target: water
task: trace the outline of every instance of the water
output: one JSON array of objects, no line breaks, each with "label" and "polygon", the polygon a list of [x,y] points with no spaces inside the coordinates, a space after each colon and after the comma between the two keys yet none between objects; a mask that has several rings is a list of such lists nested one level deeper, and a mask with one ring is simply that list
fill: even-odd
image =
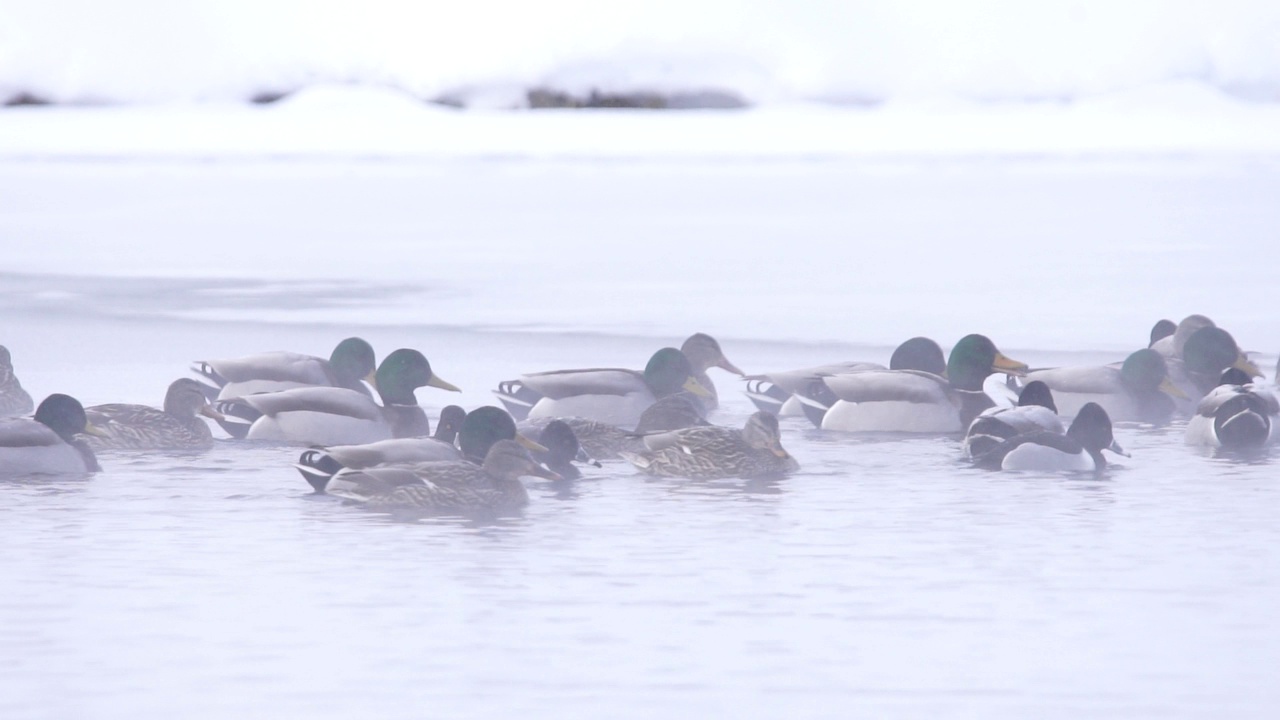
[{"label": "water", "polygon": [[[989,474],[965,466],[953,438],[847,437],[820,432],[795,419],[784,421],[784,442],[804,467],[796,476],[769,482],[651,480],[612,464],[571,485],[530,480],[531,504],[521,516],[487,524],[447,518],[404,523],[316,496],[290,467],[297,450],[222,444],[202,455],[103,454],[104,472],[92,477],[0,482],[4,591],[0,596],[0,716],[10,718],[114,717],[122,715],[376,717],[718,716],[1265,717],[1280,698],[1272,677],[1280,652],[1280,539],[1273,453],[1254,458],[1212,457],[1182,446],[1180,428],[1119,427],[1116,438],[1134,454],[1100,478]],[[313,297],[261,286],[264,323],[251,319],[253,294],[234,312],[193,318],[182,299],[214,282],[195,252],[185,274],[141,258],[139,274],[174,278],[93,281],[39,266],[0,278],[7,344],[32,395],[64,390],[88,402],[159,402],[167,383],[195,359],[279,347],[325,353],[339,337],[358,331],[383,355],[397,346],[419,346],[463,395],[419,391],[424,406],[488,403],[487,388],[520,371],[599,363],[637,366],[654,348],[707,325],[656,341],[654,328],[603,302],[584,310],[613,333],[441,324],[427,306],[420,322],[323,324],[281,313],[286,299],[317,315],[337,301],[321,282]],[[729,358],[749,372],[848,358],[887,359],[891,347],[849,330],[847,344],[790,340],[777,317],[721,339]],[[1035,365],[1114,359],[1088,338],[1144,334],[1151,321],[1084,295],[1082,314],[1112,322],[1055,327],[1062,350],[1011,345],[990,331],[1008,354]],[[98,199],[86,192],[57,207],[36,203],[0,214],[37,244],[55,227],[68,234],[124,233],[76,215]],[[4,176],[39,200],[75,175],[77,190],[144,184],[133,169],[70,168]],[[186,211],[247,234],[258,220],[236,210],[259,203],[227,184]],[[1209,222],[1231,209],[1223,179],[1211,173],[1199,205],[1178,210]],[[730,377],[712,370],[726,406],[714,419],[736,425],[752,410]],[[1078,198],[1118,178],[1072,171],[1047,183]],[[364,167],[331,181],[334,194],[360,186],[380,170]],[[525,295],[525,312],[555,315],[556,295]],[[382,213],[369,218],[368,237],[380,238],[405,217]],[[397,292],[361,295],[370,314],[400,302]],[[1200,251],[1168,247],[1170,267]],[[696,298],[700,287],[680,275],[674,289]],[[530,182],[574,182],[553,169]],[[1122,241],[1098,222],[1096,244]],[[124,226],[146,199],[119,207]],[[767,168],[747,171],[745,183],[769,181]],[[778,203],[775,220],[805,224]],[[457,246],[463,265],[486,251]],[[102,259],[108,275],[131,260]],[[539,240],[551,252],[562,246],[551,233]],[[1248,348],[1274,338],[1241,334]],[[1185,291],[1165,297],[1172,304],[1195,300]],[[335,259],[324,278],[349,272]],[[1018,322],[992,315],[997,330]],[[694,303],[683,320],[701,319]]]}]

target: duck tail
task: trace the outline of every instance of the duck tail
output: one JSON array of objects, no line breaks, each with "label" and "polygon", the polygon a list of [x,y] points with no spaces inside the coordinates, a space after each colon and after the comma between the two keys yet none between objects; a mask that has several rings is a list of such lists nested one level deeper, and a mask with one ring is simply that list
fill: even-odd
[{"label": "duck tail", "polygon": [[215,419],[219,426],[233,438],[240,440],[245,439],[250,428],[255,421],[262,416],[260,412],[248,405],[234,400],[216,402],[215,409],[225,417],[221,419]]},{"label": "duck tail", "polygon": [[201,376],[215,385],[219,389],[228,383],[208,362],[201,361],[193,364],[191,369],[195,373]]},{"label": "duck tail", "polygon": [[529,412],[542,398],[540,394],[526,387],[518,380],[500,382],[497,390],[493,391],[495,396],[500,400],[510,415],[518,422],[527,419]]},{"label": "duck tail", "polygon": [[750,379],[744,393],[760,411],[777,416],[786,402],[790,398],[790,394],[773,384],[762,378],[758,379]]},{"label": "duck tail", "polygon": [[313,488],[317,494],[323,494],[329,482],[336,473],[343,469],[343,466],[321,449],[310,449],[302,453],[298,462],[294,466]]}]

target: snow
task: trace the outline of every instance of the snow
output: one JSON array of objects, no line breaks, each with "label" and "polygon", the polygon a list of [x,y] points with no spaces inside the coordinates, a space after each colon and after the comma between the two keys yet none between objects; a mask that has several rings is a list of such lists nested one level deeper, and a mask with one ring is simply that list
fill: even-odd
[{"label": "snow", "polygon": [[1070,100],[1168,82],[1192,80],[1242,96],[1271,101],[1280,100],[1280,4],[1269,0],[1063,0],[1053,3],[995,0],[842,1],[838,0],[619,0],[607,4],[582,0],[430,2],[332,0],[319,4],[294,0],[124,0],[107,4],[89,0],[0,0],[0,96],[24,90],[57,102],[148,102],[244,100],[255,94],[331,82],[396,86],[424,99],[474,96],[480,103],[506,102],[528,87],[546,85],[572,90],[726,90],[758,104],[812,100],[859,103],[918,97],[977,100]]}]

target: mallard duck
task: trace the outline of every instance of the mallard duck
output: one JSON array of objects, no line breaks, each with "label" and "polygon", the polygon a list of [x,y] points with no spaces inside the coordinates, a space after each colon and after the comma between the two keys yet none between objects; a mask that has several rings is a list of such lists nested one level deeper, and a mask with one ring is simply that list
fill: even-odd
[{"label": "mallard duck", "polygon": [[[820,427],[825,413],[838,399],[821,381],[825,377],[871,370],[886,370],[885,366],[873,362],[851,361],[818,366],[792,371],[746,376],[749,381],[746,394],[760,410],[781,416],[787,416],[804,414],[816,427]],[[913,337],[899,345],[891,355],[889,370],[913,370],[945,376],[947,363],[936,341],[923,337]]]},{"label": "mallard duck", "polygon": [[83,406],[75,398],[62,394],[52,394],[43,400],[35,412],[34,419],[18,418],[0,419],[0,476],[96,472],[101,470],[93,451],[78,435],[82,433],[92,435],[102,432],[88,422]]},{"label": "mallard duck", "polygon": [[1224,373],[1218,386],[1207,393],[1198,405],[1197,412],[1188,422],[1184,437],[1187,444],[1215,448],[1247,449],[1261,447],[1275,440],[1275,423],[1280,420],[1280,402],[1270,388],[1253,384],[1247,373],[1232,367]]},{"label": "mallard duck", "polygon": [[163,410],[136,404],[108,404],[93,406],[86,409],[89,422],[101,431],[101,435],[86,436],[87,443],[96,450],[110,449],[173,450],[203,450],[213,446],[213,436],[208,425],[196,415],[203,415],[218,420],[226,420],[210,404],[198,381],[183,377],[171,383],[166,393]]},{"label": "mallard duck", "polygon": [[572,463],[577,462],[602,467],[601,464],[584,451],[575,434],[568,424],[560,420],[552,420],[539,433],[537,441],[545,450],[530,450],[533,458],[566,480],[573,480],[581,477],[581,471]]},{"label": "mallard duck", "polygon": [[621,452],[622,456],[640,470],[650,475],[699,479],[711,479],[737,477],[746,479],[786,474],[798,469],[798,462],[781,446],[778,419],[773,415],[757,410],[741,429],[712,426],[694,427],[645,437],[647,451],[639,453]]},{"label": "mallard duck", "polygon": [[571,430],[587,455],[599,460],[614,460],[621,459],[619,452],[625,450],[639,453],[643,448],[642,435],[709,424],[702,416],[703,408],[696,398],[685,391],[658,400],[643,412],[633,432],[614,425],[583,418],[570,417],[560,418],[536,418],[523,421],[520,425],[522,432],[536,436],[551,422],[557,420],[565,423]]},{"label": "mallard duck", "polygon": [[1011,471],[1070,472],[1089,472],[1101,470],[1108,465],[1101,451],[1105,449],[1126,457],[1128,453],[1114,440],[1111,423],[1106,411],[1097,403],[1088,403],[1081,408],[1065,434],[1041,430],[1021,434],[1001,442],[974,459],[980,467]]},{"label": "mallard duck", "polygon": [[1074,366],[1030,371],[1026,380],[1044,382],[1053,393],[1060,413],[1071,418],[1088,402],[1095,402],[1106,410],[1111,420],[1119,422],[1129,421],[1163,424],[1170,420],[1176,409],[1173,398],[1185,399],[1187,395],[1170,380],[1167,363],[1159,352],[1151,349],[1142,349],[1130,354],[1120,366]]},{"label": "mallard duck", "polygon": [[513,440],[495,442],[480,466],[467,462],[438,462],[404,466],[383,466],[361,470],[348,470],[340,474],[345,490],[333,494],[362,503],[369,509],[438,514],[461,514],[507,512],[517,510],[528,504],[528,493],[519,477],[531,476],[560,481],[559,475],[538,465],[524,448]]},{"label": "mallard duck", "polygon": [[[333,477],[344,469],[362,469],[385,464],[411,464],[442,461],[469,461],[479,465],[493,444],[504,439],[514,439],[532,450],[546,449],[517,432],[515,423],[505,411],[489,405],[466,413],[458,406],[449,406],[442,412],[435,437],[389,439],[366,444],[342,445],[304,451],[295,467],[319,494],[328,491]],[[463,450],[454,444],[455,435]]]},{"label": "mallard duck", "polygon": [[343,340],[335,347],[328,360],[314,356],[289,352],[270,352],[232,359],[197,361],[192,370],[209,380],[219,389],[215,399],[221,400],[267,392],[273,392],[302,387],[340,387],[370,395],[361,380],[373,383],[375,378],[376,357],[371,345],[361,337],[351,337]]},{"label": "mallard duck", "polygon": [[1058,434],[1064,433],[1065,429],[1057,413],[1057,408],[1049,387],[1040,381],[1031,381],[1019,393],[1018,406],[989,408],[981,413],[968,427],[964,441],[966,456],[970,458],[981,456],[1003,441],[1018,435],[1041,430]]},{"label": "mallard duck", "polygon": [[1153,347],[1156,343],[1165,338],[1173,336],[1176,332],[1178,326],[1168,319],[1161,319],[1154,324],[1149,335],[1149,348]]},{"label": "mallard duck", "polygon": [[4,346],[0,344],[0,417],[29,414],[34,408],[33,399],[22,387],[14,372],[10,351]]},{"label": "mallard duck", "polygon": [[[225,414],[236,418],[240,427],[223,425],[233,436],[254,440],[282,441],[310,445],[329,445],[369,443],[394,437],[421,437],[429,435],[429,423],[414,394],[416,387],[432,387],[455,392],[459,389],[435,375],[425,357],[417,350],[399,349],[388,355],[377,370],[375,387],[383,402],[381,406],[357,391],[334,387],[305,387],[232,399],[219,404],[218,409]],[[245,422],[252,423],[246,431],[242,429]]]},{"label": "mallard duck", "polygon": [[995,405],[982,389],[985,377],[997,372],[1015,375],[1024,374],[1027,365],[1004,356],[986,336],[971,334],[958,341],[949,355],[946,378],[933,373],[911,370],[867,371],[824,377],[822,382],[838,400],[824,413],[821,428],[853,432],[962,433],[980,412]]},{"label": "mallard duck", "polygon": [[1263,376],[1258,367],[1241,352],[1231,334],[1221,328],[1210,326],[1195,331],[1186,341],[1182,348],[1182,368],[1185,374],[1185,381],[1189,383],[1192,391],[1189,395],[1197,401],[1217,386],[1222,375],[1228,368],[1235,368],[1246,374],[1251,379]]},{"label": "mallard duck", "polygon": [[1182,319],[1174,328],[1173,333],[1167,332],[1167,326],[1162,324],[1169,321],[1159,321],[1152,329],[1150,347],[1160,353],[1167,361],[1171,359],[1181,359],[1185,344],[1190,337],[1199,330],[1208,327],[1216,327],[1214,321],[1204,315],[1192,314]]},{"label": "mallard duck", "polygon": [[707,412],[718,409],[718,394],[714,384],[707,374],[707,370],[713,367],[717,367],[740,376],[745,375],[739,368],[727,359],[717,341],[706,333],[695,333],[685,340],[680,349],[689,361],[693,369],[693,375],[708,393],[706,397],[699,398],[699,402]]},{"label": "mallard duck", "polygon": [[693,367],[682,352],[674,348],[663,348],[652,356],[643,373],[625,369],[589,369],[556,371],[525,375],[517,380],[503,382],[495,393],[518,419],[520,408],[527,408],[527,418],[548,418],[581,417],[628,428],[635,427],[643,411],[659,399],[683,391],[688,391],[701,398],[706,397],[708,393],[694,376]]}]

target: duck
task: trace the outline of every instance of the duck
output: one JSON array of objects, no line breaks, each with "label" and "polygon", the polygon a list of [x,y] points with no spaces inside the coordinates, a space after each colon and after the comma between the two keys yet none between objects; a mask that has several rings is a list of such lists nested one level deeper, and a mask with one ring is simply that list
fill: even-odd
[{"label": "duck", "polygon": [[1262,376],[1261,371],[1239,348],[1230,333],[1216,326],[1208,326],[1195,331],[1186,341],[1182,348],[1181,364],[1185,382],[1189,384],[1191,391],[1188,395],[1197,401],[1219,385],[1222,374],[1229,368],[1238,369],[1251,380]]},{"label": "duck", "polygon": [[467,461],[480,464],[492,445],[503,439],[513,439],[534,451],[544,451],[544,447],[518,433],[514,421],[508,413],[497,407],[486,406],[467,413],[460,406],[448,406],[442,410],[434,437],[396,438],[367,443],[314,448],[304,451],[295,467],[318,494],[327,492],[334,476],[345,469],[362,469],[387,464],[409,464],[444,461]]},{"label": "duck", "polygon": [[[667,347],[659,350],[651,357],[643,372],[615,368],[554,371],[525,375],[516,380],[502,382],[495,393],[516,419],[579,417],[627,428],[635,427],[642,413],[659,399],[686,390],[701,399],[710,394],[694,376],[694,369],[686,356],[678,349]],[[518,414],[528,408],[524,418]]]},{"label": "duck", "polygon": [[800,465],[781,445],[777,416],[761,411],[751,414],[742,429],[714,426],[700,426],[645,437],[646,451],[637,453],[623,451],[621,455],[639,470],[650,475],[693,479],[754,478],[783,475],[796,471]]},{"label": "duck", "polygon": [[273,392],[302,387],[339,387],[360,392],[372,398],[364,383],[375,383],[376,357],[372,346],[361,337],[349,337],[338,343],[327,360],[316,356],[280,351],[262,353],[239,358],[197,361],[192,367],[193,371],[213,383],[217,389],[212,400],[224,400],[258,393]]},{"label": "duck", "polygon": [[784,417],[803,414],[817,427],[821,427],[822,419],[828,409],[838,400],[820,380],[824,377],[873,370],[914,370],[946,376],[946,361],[939,345],[928,337],[913,337],[902,343],[892,353],[888,368],[875,362],[849,361],[822,365],[796,370],[746,376],[748,384],[746,393],[759,410]]},{"label": "duck", "polygon": [[1161,425],[1169,422],[1176,410],[1174,398],[1186,399],[1186,394],[1170,380],[1167,362],[1160,353],[1150,348],[1144,348],[1131,353],[1120,365],[1088,366],[1075,366],[1029,371],[1024,379],[1044,383],[1052,391],[1060,414],[1072,417],[1088,402],[1095,402],[1104,408],[1113,422],[1133,421]]},{"label": "duck", "polygon": [[89,422],[83,406],[77,399],[65,394],[51,394],[43,400],[37,408],[33,418],[0,418],[0,476],[10,477],[34,474],[97,473],[101,468],[92,449],[79,435],[83,434],[96,435],[101,432]]},{"label": "duck", "polygon": [[31,412],[35,406],[32,398],[22,386],[15,374],[10,352],[7,347],[0,345],[0,417],[24,415]]},{"label": "duck", "polygon": [[1060,434],[1065,432],[1051,391],[1047,385],[1040,381],[1031,381],[1024,386],[1019,394],[1017,406],[1011,407],[996,407],[985,410],[969,425],[964,440],[965,456],[971,459],[982,455],[1001,442],[1018,435],[1040,430]]},{"label": "duck", "polygon": [[1085,404],[1076,415],[1065,434],[1042,430],[1035,430],[1004,440],[974,459],[977,465],[983,468],[1010,471],[1063,472],[1094,472],[1103,470],[1108,464],[1101,450],[1108,450],[1125,457],[1130,457],[1114,438],[1111,422],[1105,410],[1099,404],[1090,402]]},{"label": "duck", "polygon": [[541,451],[531,449],[532,457],[565,480],[576,480],[583,476],[581,472],[573,462],[584,463],[598,468],[602,467],[601,463],[595,460],[584,451],[571,427],[562,420],[553,420],[542,429],[537,438],[537,443],[546,449]]},{"label": "duck", "polygon": [[1187,423],[1183,439],[1187,444],[1211,448],[1247,449],[1263,447],[1274,441],[1276,436],[1275,426],[1280,417],[1280,403],[1271,388],[1254,384],[1246,372],[1236,368],[1230,368],[1221,376],[1219,385],[1206,394],[1198,404],[1196,413]]},{"label": "duck", "polygon": [[964,336],[952,349],[944,377],[934,373],[915,370],[873,370],[823,377],[822,382],[838,400],[823,414],[821,429],[851,432],[962,433],[977,415],[995,404],[983,389],[985,378],[996,372],[1019,376],[1025,373],[1027,365],[1004,356],[988,337],[978,334]]},{"label": "duck", "polygon": [[702,414],[705,410],[696,397],[685,391],[660,399],[644,411],[635,427],[632,431],[610,424],[578,417],[538,418],[523,421],[520,425],[521,431],[533,436],[539,433],[551,422],[563,422],[571,429],[586,454],[597,460],[621,460],[621,450],[636,452],[644,450],[642,439],[643,435],[709,424]]},{"label": "duck", "polygon": [[1152,348],[1155,344],[1166,337],[1170,337],[1176,333],[1178,326],[1170,320],[1166,319],[1161,319],[1156,322],[1150,330],[1148,348]]},{"label": "duck", "polygon": [[230,399],[219,404],[217,409],[235,421],[221,424],[234,438],[325,446],[368,443],[392,438],[423,437],[430,434],[429,423],[414,394],[418,387],[431,387],[458,393],[460,389],[435,375],[428,361],[419,351],[402,348],[391,353],[383,360],[376,373],[375,387],[383,402],[380,406],[370,398],[354,390],[336,387],[303,387]]},{"label": "duck", "polygon": [[684,341],[680,348],[693,368],[693,376],[706,391],[707,395],[698,399],[706,412],[715,411],[719,406],[717,389],[707,373],[710,368],[716,367],[735,374],[741,377],[745,374],[726,357],[718,341],[708,334],[699,332],[692,335]]},{"label": "duck", "polygon": [[89,435],[85,439],[94,450],[116,449],[145,450],[207,450],[214,445],[213,435],[208,425],[197,416],[202,415],[224,422],[226,418],[212,407],[199,382],[189,378],[182,378],[172,382],[167,389],[162,410],[140,404],[107,404],[92,406],[85,410],[90,423],[101,431],[101,435]]},{"label": "duck", "polygon": [[345,490],[333,493],[373,510],[410,512],[425,514],[490,514],[516,511],[528,505],[529,495],[520,478],[526,476],[540,477],[554,481],[562,479],[558,474],[537,464],[524,447],[512,440],[503,440],[493,444],[481,465],[461,461],[424,463],[400,466],[384,466],[342,472]]}]

